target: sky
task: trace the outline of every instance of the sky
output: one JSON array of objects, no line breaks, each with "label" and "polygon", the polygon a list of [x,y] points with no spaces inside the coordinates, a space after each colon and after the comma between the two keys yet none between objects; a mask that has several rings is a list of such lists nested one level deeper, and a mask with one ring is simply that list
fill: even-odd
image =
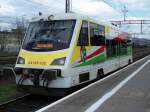
[{"label": "sky", "polygon": [[[123,20],[123,15],[122,11],[124,6],[126,6],[127,10],[128,10],[126,19],[150,19],[150,10],[149,5],[150,7],[150,1],[148,0],[71,0],[72,2],[72,11],[76,13],[82,14],[94,17],[95,18],[104,20],[108,21],[115,20]],[[13,22],[16,20],[16,17],[22,17],[28,19],[30,19],[35,16],[38,15],[38,12],[42,12],[44,14],[63,13],[65,12],[65,0],[0,0],[0,27],[11,27]],[[138,26],[133,26],[135,27],[131,29],[133,29]],[[130,26],[126,26],[128,30],[128,28]]]}]

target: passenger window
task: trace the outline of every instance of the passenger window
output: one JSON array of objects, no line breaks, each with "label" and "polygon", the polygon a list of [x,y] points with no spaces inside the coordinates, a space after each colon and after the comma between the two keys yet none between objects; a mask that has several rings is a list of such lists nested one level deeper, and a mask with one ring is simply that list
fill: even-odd
[{"label": "passenger window", "polygon": [[104,26],[91,23],[90,24],[90,38],[91,46],[104,46],[105,44],[105,27]]},{"label": "passenger window", "polygon": [[108,58],[111,57],[115,57],[117,52],[117,51],[116,47],[117,49],[115,40],[109,39],[107,39],[106,42],[106,49],[107,47],[106,53]]},{"label": "passenger window", "polygon": [[88,46],[89,45],[88,36],[88,22],[87,21],[83,21],[80,33],[78,41],[78,44],[76,45],[81,46]]}]

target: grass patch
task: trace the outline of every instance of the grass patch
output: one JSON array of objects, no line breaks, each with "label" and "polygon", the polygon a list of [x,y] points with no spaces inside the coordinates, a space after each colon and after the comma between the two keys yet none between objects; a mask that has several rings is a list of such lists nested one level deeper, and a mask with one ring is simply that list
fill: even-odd
[{"label": "grass patch", "polygon": [[11,83],[7,84],[1,84],[0,87],[0,102],[7,100],[8,98],[16,94],[17,90],[16,85],[17,84]]}]

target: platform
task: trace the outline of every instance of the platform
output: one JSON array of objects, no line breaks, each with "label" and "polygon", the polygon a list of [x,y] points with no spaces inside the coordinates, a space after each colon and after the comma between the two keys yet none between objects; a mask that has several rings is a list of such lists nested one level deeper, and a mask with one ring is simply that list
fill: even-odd
[{"label": "platform", "polygon": [[36,112],[96,112],[146,112],[150,112],[150,56],[147,57],[132,64],[110,75],[103,79],[92,84],[87,87],[80,90],[75,93],[64,98],[39,110]]}]

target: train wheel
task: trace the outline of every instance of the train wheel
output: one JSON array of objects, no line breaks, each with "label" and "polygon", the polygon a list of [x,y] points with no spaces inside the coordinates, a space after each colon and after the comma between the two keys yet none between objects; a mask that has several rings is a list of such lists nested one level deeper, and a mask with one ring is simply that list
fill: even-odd
[{"label": "train wheel", "polygon": [[128,61],[128,65],[132,63],[130,58]]},{"label": "train wheel", "polygon": [[104,73],[102,69],[99,69],[97,73],[97,79],[101,79],[104,75]]}]

